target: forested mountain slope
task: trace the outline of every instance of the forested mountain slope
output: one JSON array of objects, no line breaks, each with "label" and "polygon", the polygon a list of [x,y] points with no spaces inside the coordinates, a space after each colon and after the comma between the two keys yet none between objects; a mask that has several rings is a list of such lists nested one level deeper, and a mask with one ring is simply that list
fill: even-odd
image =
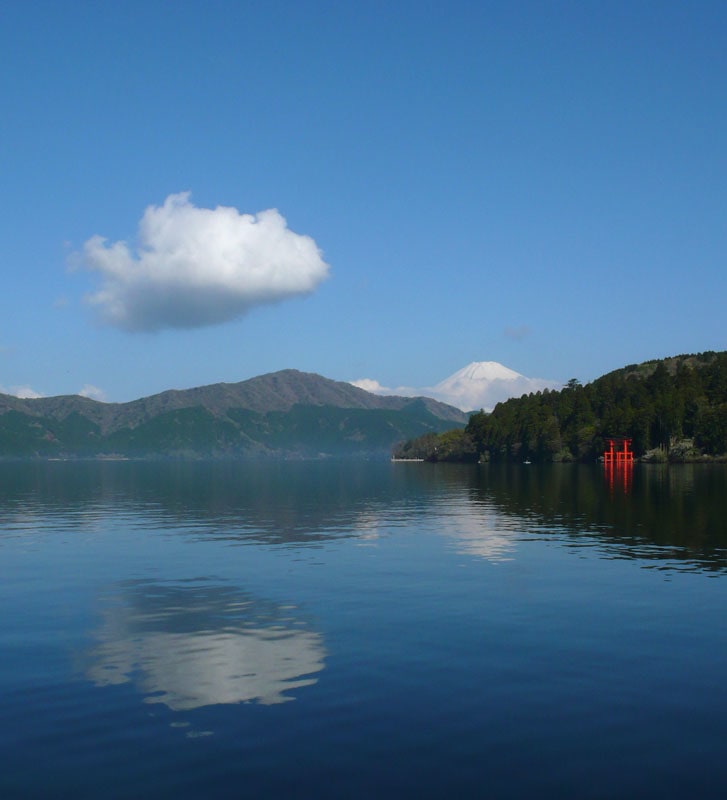
[{"label": "forested mountain slope", "polygon": [[0,457],[87,457],[110,456],[139,457],[315,457],[333,455],[388,455],[396,441],[458,425],[463,427],[468,418],[460,410],[427,398],[381,397],[345,383],[294,370],[284,370],[234,384],[219,384],[186,390],[172,390],[123,404],[104,403],[77,396],[23,399],[0,394]]},{"label": "forested mountain slope", "polygon": [[727,352],[706,352],[695,355],[684,355],[628,366],[605,375],[584,386],[573,378],[563,390],[538,392],[498,404],[490,414],[482,412],[472,415],[465,431],[452,431],[439,436],[429,435],[398,447],[396,457],[420,457],[432,460],[526,460],[540,461],[595,460],[603,452],[606,436],[631,436],[635,455],[650,459],[686,460],[727,454]]}]

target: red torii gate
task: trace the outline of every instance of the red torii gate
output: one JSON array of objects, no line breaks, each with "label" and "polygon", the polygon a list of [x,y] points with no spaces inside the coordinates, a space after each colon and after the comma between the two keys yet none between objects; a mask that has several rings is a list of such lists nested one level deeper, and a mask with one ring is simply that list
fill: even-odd
[{"label": "red torii gate", "polygon": [[604,464],[608,466],[630,464],[634,464],[634,455],[631,449],[632,441],[631,437],[606,437],[607,448],[604,452]]}]

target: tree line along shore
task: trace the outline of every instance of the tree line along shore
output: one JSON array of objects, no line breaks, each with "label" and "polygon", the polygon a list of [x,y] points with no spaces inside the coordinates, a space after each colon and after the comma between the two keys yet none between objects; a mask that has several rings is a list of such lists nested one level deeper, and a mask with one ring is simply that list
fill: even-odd
[{"label": "tree line along shore", "polygon": [[632,365],[609,373],[585,385],[572,378],[562,390],[544,390],[500,403],[490,412],[479,411],[472,414],[466,426],[441,433],[428,433],[399,445],[393,452],[394,458],[460,462],[513,461],[552,462],[595,461],[601,458],[609,437],[627,437],[631,439],[635,457],[644,462],[664,462],[727,461],[727,352],[710,352],[693,355],[684,355]]}]

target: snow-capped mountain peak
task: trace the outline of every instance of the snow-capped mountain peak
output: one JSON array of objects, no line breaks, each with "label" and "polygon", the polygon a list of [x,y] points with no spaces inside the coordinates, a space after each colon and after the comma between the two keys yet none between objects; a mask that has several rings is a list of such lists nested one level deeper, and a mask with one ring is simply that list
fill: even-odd
[{"label": "snow-capped mountain peak", "polygon": [[517,372],[495,361],[481,361],[479,362],[473,362],[464,367],[439,383],[437,387],[451,386],[458,383],[490,381],[497,380],[514,380],[525,377]]},{"label": "snow-capped mountain peak", "polygon": [[[475,410],[482,408],[491,410],[497,402],[537,390],[531,380],[519,373],[497,362],[491,361],[473,362],[437,384],[431,390],[432,396],[466,411]],[[541,381],[537,383],[537,388],[543,388]]]},{"label": "snow-capped mountain peak", "polygon": [[482,361],[471,363],[431,387],[418,388],[401,386],[396,388],[386,388],[370,378],[352,382],[359,387],[378,394],[395,394],[405,396],[428,396],[466,411],[483,409],[490,410],[499,402],[546,388],[558,389],[562,385],[555,381],[536,378],[529,378],[495,361]]}]

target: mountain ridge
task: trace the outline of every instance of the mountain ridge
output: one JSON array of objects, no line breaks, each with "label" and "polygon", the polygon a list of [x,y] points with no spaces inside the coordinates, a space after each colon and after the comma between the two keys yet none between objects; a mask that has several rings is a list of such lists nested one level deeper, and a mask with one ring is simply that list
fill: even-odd
[{"label": "mountain ridge", "polygon": [[[237,383],[220,383],[183,390],[172,389],[125,403],[106,403],[77,395],[36,398],[20,398],[0,394],[0,455],[186,455],[295,454],[308,456],[358,452],[388,452],[399,438],[408,438],[412,431],[440,430],[452,425],[464,426],[468,417],[457,409],[427,397],[381,397],[347,383],[335,381],[316,374],[290,369],[254,377]],[[320,442],[327,443],[322,451],[315,450]]]},{"label": "mountain ridge", "polygon": [[239,407],[258,412],[287,411],[295,404],[330,405],[336,407],[398,410],[417,399],[423,400],[429,410],[438,409],[444,418],[450,417],[456,421],[466,422],[466,415],[442,402],[426,397],[379,396],[345,382],[335,381],[320,375],[292,369],[285,369],[233,383],[222,382],[185,389],[170,389],[123,403],[105,402],[78,395],[64,395],[36,398],[18,398],[12,395],[0,394],[0,414],[10,409],[39,416],[48,415],[61,420],[78,407],[97,420],[115,419],[120,413],[140,410],[147,413],[199,406],[218,412],[226,409]]}]

